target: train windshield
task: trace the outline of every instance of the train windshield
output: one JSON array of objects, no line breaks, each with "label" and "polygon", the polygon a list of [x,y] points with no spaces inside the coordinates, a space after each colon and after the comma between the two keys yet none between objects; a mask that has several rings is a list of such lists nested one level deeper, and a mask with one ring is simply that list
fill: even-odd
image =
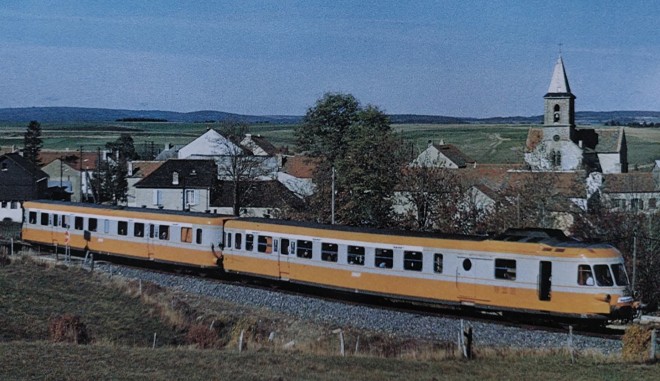
[{"label": "train windshield", "polygon": [[627,286],[629,283],[627,275],[624,267],[623,264],[619,263],[620,264],[615,264],[611,265],[612,271],[613,272],[616,283],[619,286]]},{"label": "train windshield", "polygon": [[596,282],[598,286],[614,286],[614,281],[610,272],[610,269],[608,265],[595,265],[594,268],[596,278]]}]

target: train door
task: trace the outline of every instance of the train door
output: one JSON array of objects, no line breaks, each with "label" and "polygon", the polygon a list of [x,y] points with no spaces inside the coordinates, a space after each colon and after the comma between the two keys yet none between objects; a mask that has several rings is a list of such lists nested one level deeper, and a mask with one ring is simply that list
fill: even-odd
[{"label": "train door", "polygon": [[548,261],[540,261],[539,268],[538,286],[538,290],[539,300],[544,301],[551,301],[551,286],[552,266],[552,262]]},{"label": "train door", "polygon": [[279,250],[277,254],[278,256],[279,276],[281,280],[289,280],[290,265],[289,262],[289,256],[294,254],[294,249],[295,241],[289,239],[282,238],[280,241]]},{"label": "train door", "polygon": [[479,284],[481,280],[486,279],[491,272],[489,269],[492,268],[492,260],[463,256],[459,256],[456,272],[456,284],[458,292],[457,296],[460,301],[472,302],[478,299],[481,299],[478,290]]},{"label": "train door", "polygon": [[152,260],[154,259],[156,248],[156,242],[158,239],[158,233],[156,230],[156,226],[153,224],[149,224],[148,228],[147,243],[147,254],[149,259]]}]

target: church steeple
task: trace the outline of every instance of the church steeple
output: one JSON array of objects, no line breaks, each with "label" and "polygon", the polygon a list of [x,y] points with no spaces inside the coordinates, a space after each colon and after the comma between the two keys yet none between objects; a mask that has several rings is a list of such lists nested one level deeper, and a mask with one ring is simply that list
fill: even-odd
[{"label": "church steeple", "polygon": [[563,61],[561,54],[556,62],[550,84],[547,93],[544,97],[545,101],[544,124],[546,126],[568,127],[574,129],[574,120],[575,116],[574,103],[575,97],[571,92]]}]

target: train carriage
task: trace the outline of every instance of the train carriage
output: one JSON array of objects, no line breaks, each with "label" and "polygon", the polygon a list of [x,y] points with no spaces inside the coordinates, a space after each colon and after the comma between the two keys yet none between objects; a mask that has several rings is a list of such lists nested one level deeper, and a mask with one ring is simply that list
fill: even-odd
[{"label": "train carriage", "polygon": [[141,208],[126,208],[52,201],[32,201],[24,203],[25,212],[22,233],[22,239],[38,244],[59,247],[67,246],[75,250],[88,250],[92,252],[138,259],[200,267],[214,267],[220,254],[214,249],[220,245],[224,221],[231,217],[211,214],[169,211]]}]

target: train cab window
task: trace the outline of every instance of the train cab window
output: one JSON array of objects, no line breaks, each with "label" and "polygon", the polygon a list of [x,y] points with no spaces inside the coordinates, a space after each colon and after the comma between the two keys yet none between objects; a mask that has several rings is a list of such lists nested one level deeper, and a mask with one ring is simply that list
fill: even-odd
[{"label": "train cab window", "polygon": [[292,249],[291,247],[290,249],[290,240],[288,239],[284,239],[284,238],[280,240],[281,245],[281,254],[285,255],[289,255]]},{"label": "train cab window", "polygon": [[159,225],[159,239],[164,240],[169,240],[170,230],[170,226],[168,225]]},{"label": "train cab window", "polygon": [[602,264],[604,265],[594,265],[594,268],[596,283],[598,286],[605,287],[613,286],[614,282],[608,265]]},{"label": "train cab window", "polygon": [[180,241],[186,243],[192,243],[192,228],[188,227],[181,227],[180,236]]},{"label": "train cab window", "polygon": [[117,231],[119,235],[126,236],[128,233],[128,222],[126,221],[118,221],[117,226]]},{"label": "train cab window", "polygon": [[497,259],[496,257],[495,262],[495,279],[516,280],[516,261],[508,259]]},{"label": "train cab window", "polygon": [[579,265],[578,268],[578,277],[577,281],[578,285],[588,286],[592,286],[594,285],[594,281],[592,271],[590,266],[588,265]]},{"label": "train cab window", "polygon": [[321,245],[321,257],[322,261],[337,262],[338,258],[338,245],[334,243],[327,243],[323,242]]},{"label": "train cab window", "polygon": [[258,252],[262,253],[271,254],[273,250],[273,238],[269,236],[261,236],[261,234],[258,238],[257,248]]},{"label": "train cab window", "polygon": [[236,249],[240,250],[242,246],[242,234],[240,233],[236,233],[235,238],[235,249]]},{"label": "train cab window", "polygon": [[30,211],[28,215],[28,220],[29,224],[36,224],[37,218],[37,212],[33,211]]},{"label": "train cab window", "polygon": [[433,268],[435,273],[442,273],[443,271],[443,254],[439,253],[435,253],[434,256],[433,264]]},{"label": "train cab window", "polygon": [[89,218],[88,221],[88,230],[92,232],[96,232],[97,230],[98,224],[98,220],[95,218]]},{"label": "train cab window", "polygon": [[403,264],[405,270],[416,271],[422,271],[423,258],[423,254],[421,252],[411,251],[404,251],[404,260]]},{"label": "train cab window", "polygon": [[74,229],[77,230],[83,230],[83,217],[75,217],[74,222]]},{"label": "train cab window", "polygon": [[627,286],[629,283],[627,275],[624,267],[623,264],[619,263],[620,264],[615,264],[611,265],[612,271],[613,272],[615,281],[618,286]]},{"label": "train cab window", "polygon": [[49,214],[47,213],[43,213],[42,211],[40,218],[40,224],[46,226],[49,224]]},{"label": "train cab window", "polygon": [[313,241],[303,240],[298,240],[297,243],[296,255],[299,257],[304,258],[312,258]]},{"label": "train cab window", "polygon": [[226,247],[228,248],[232,248],[232,233],[229,233],[229,231],[226,235]]},{"label": "train cab window", "polygon": [[375,248],[375,258],[374,263],[375,267],[380,268],[385,268],[389,269],[393,268],[393,250],[387,249]]},{"label": "train cab window", "polygon": [[52,225],[55,227],[59,227],[59,215],[57,214],[53,214],[53,218]]},{"label": "train cab window", "polygon": [[349,245],[347,248],[347,255],[348,253],[347,259],[349,264],[358,265],[364,265],[365,261],[365,248],[361,246],[353,246]]},{"label": "train cab window", "polygon": [[201,228],[197,228],[196,231],[196,244],[202,244],[203,240],[203,231]]},{"label": "train cab window", "polygon": [[134,236],[137,237],[144,237],[145,230],[145,226],[144,223],[134,223]]},{"label": "train cab window", "polygon": [[246,245],[245,250],[249,252],[253,251],[254,247],[254,235],[252,234],[246,234]]}]

